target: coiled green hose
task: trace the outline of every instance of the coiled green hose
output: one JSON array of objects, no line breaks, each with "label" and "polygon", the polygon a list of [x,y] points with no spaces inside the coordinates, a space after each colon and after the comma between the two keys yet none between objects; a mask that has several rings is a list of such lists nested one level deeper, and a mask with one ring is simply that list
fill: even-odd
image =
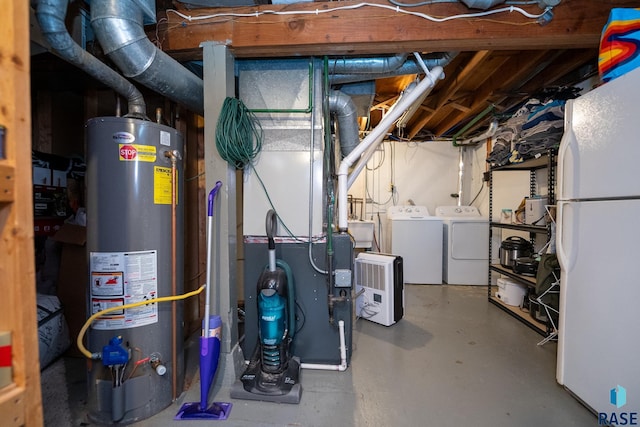
[{"label": "coiled green hose", "polygon": [[217,149],[221,157],[229,163],[239,169],[244,169],[246,165],[251,164],[252,160],[261,152],[263,136],[262,129],[254,114],[246,107],[242,101],[236,98],[228,97],[224,101],[217,125],[215,139]]}]

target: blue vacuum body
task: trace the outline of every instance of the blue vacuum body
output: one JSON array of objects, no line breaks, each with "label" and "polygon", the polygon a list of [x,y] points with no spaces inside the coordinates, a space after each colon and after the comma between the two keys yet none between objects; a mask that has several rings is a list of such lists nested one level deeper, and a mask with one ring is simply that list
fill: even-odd
[{"label": "blue vacuum body", "polygon": [[[296,328],[295,315],[295,289],[290,267],[283,261],[275,259],[275,244],[272,231],[276,226],[267,229],[268,238],[269,266],[261,273],[256,287],[258,318],[258,343],[247,368],[231,391],[231,398],[270,401],[282,403],[299,403],[302,391],[300,380],[301,367],[299,358],[292,356],[291,347]],[[275,213],[268,214],[267,224],[274,224]]]}]

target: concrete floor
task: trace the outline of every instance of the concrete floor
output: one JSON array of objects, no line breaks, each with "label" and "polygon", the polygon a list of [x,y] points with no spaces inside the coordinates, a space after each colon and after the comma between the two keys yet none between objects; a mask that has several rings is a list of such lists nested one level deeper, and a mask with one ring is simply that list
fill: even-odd
[{"label": "concrete floor", "polygon": [[[301,404],[292,405],[230,399],[229,387],[217,384],[209,401],[233,402],[233,407],[228,421],[174,421],[173,417],[183,402],[199,400],[198,384],[194,385],[166,410],[134,425],[144,427],[213,425],[246,426],[415,426],[538,427],[542,425],[572,427],[596,425],[597,418],[555,382],[556,343],[537,346],[542,336],[487,302],[485,287],[407,285],[405,316],[397,325],[386,327],[364,320],[356,321],[353,337],[353,354],[349,369],[343,373],[304,370],[302,374],[303,393]],[[86,395],[82,360],[62,359],[43,372],[45,427],[88,426],[83,399]],[[47,379],[49,369],[62,369],[66,378],[64,383]]]}]

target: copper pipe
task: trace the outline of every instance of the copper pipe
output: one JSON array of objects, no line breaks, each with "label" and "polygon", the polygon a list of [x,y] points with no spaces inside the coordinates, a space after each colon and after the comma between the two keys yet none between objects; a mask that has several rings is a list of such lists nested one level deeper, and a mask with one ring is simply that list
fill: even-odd
[{"label": "copper pipe", "polygon": [[[172,208],[171,217],[171,292],[172,296],[177,295],[177,251],[176,212],[177,204],[176,189],[177,167],[176,169],[177,158],[176,153],[172,151],[166,151],[165,156],[170,158],[172,170],[171,185],[171,210]],[[172,314],[172,401],[177,400],[177,301],[172,301],[172,306],[171,310]]]}]

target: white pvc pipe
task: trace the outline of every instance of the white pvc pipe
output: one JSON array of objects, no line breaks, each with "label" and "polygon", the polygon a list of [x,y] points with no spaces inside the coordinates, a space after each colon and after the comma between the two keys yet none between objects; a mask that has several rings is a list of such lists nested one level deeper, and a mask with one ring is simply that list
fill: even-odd
[{"label": "white pvc pipe", "polygon": [[485,140],[495,135],[499,126],[497,120],[493,120],[490,124],[488,129],[482,134],[462,141],[457,145],[469,145],[477,143]]},{"label": "white pvc pipe", "polygon": [[[348,366],[347,363],[346,346],[344,321],[339,319],[338,323],[339,329],[340,349],[341,363],[338,365],[324,364],[302,363],[299,365],[304,369],[323,370],[338,371],[342,372],[346,370]],[[245,360],[245,364],[248,365],[251,361]]]},{"label": "white pvc pipe", "polygon": [[339,326],[340,345],[340,349],[341,363],[338,365],[323,364],[301,363],[301,367],[304,369],[327,370],[344,372],[347,368],[346,351],[345,331],[344,324],[344,320],[339,320],[338,324]]},{"label": "white pvc pipe", "polygon": [[338,172],[338,223],[339,231],[344,232],[348,230],[348,206],[347,208],[348,176],[349,168],[353,165],[368,148],[376,143],[380,144],[381,138],[406,109],[407,109],[426,91],[432,89],[435,85],[437,80],[443,78],[443,70],[441,66],[437,66],[406,96],[401,97],[391,110],[386,114],[380,122],[349,155],[344,158],[340,165]]},{"label": "white pvc pipe", "polygon": [[373,142],[367,151],[365,151],[356,165],[351,172],[348,177],[347,186],[348,190],[353,184],[355,180],[374,154],[378,146],[382,141],[386,135],[386,133],[382,133],[379,139]]},{"label": "white pvc pipe", "polygon": [[464,162],[464,150],[465,146],[472,146],[476,143],[491,137],[496,133],[498,128],[498,124],[497,120],[493,120],[490,125],[486,132],[478,136],[465,140],[458,144],[459,148],[459,168],[458,191],[457,206],[462,206],[463,191],[464,181],[464,171],[465,167]]},{"label": "white pvc pipe", "polygon": [[427,66],[421,57],[419,53],[420,52],[413,52],[413,54],[416,60],[425,73],[425,74],[429,74],[430,73]]}]

